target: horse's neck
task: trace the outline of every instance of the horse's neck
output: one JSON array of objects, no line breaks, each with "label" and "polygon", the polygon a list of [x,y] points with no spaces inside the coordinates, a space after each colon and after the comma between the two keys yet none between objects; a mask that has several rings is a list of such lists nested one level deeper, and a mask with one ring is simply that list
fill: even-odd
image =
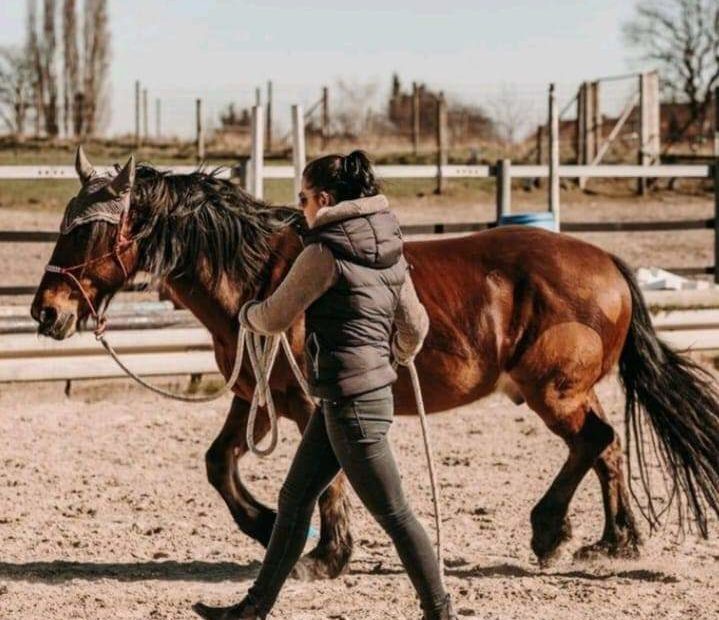
[{"label": "horse's neck", "polygon": [[164,283],[173,297],[182,303],[213,335],[222,340],[232,342],[236,334],[239,309],[247,301],[253,299],[263,299],[270,295],[279,285],[302,249],[302,242],[296,231],[289,227],[274,235],[270,241],[271,251],[265,267],[255,283],[236,283],[223,274],[219,287],[211,287],[209,274],[200,264],[195,274],[177,279],[167,279]]}]

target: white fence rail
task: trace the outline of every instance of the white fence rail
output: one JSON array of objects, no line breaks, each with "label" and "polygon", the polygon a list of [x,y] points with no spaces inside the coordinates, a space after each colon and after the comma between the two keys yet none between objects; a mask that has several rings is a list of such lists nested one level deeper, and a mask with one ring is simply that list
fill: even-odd
[{"label": "white fence rail", "polygon": [[[125,377],[124,373],[107,354],[91,333],[80,333],[65,341],[57,341],[28,334],[0,334],[0,382],[32,382],[37,381],[118,378]],[[120,330],[108,332],[108,338],[130,368],[141,375],[150,376],[218,373],[209,332],[199,325],[189,327],[142,330]],[[653,321],[662,338],[677,349],[698,351],[719,350],[719,309],[663,311],[654,316]]]}]

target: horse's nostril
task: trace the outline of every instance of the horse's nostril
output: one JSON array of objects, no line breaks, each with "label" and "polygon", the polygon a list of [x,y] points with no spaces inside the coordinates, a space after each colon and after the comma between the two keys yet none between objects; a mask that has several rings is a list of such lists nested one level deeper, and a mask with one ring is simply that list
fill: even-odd
[{"label": "horse's nostril", "polygon": [[54,324],[57,319],[57,312],[55,308],[51,307],[43,307],[39,315],[39,320],[40,324],[46,325],[50,324]]}]

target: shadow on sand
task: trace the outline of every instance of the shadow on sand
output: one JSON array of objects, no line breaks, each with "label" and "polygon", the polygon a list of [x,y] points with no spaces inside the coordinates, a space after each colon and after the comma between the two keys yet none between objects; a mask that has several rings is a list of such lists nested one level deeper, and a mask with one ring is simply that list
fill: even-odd
[{"label": "shadow on sand", "polygon": [[0,562],[0,580],[58,583],[75,579],[88,580],[110,579],[123,582],[153,580],[214,582],[229,581],[243,581],[254,577],[259,570],[260,564],[257,560],[244,565],[227,562],[217,562],[195,561],[186,562],[168,561],[156,561],[125,563],[103,563],[58,561],[17,563]]},{"label": "shadow on sand", "polygon": [[[575,579],[593,581],[606,581],[614,579],[622,579],[634,581],[639,581],[669,583],[676,583],[680,580],[675,576],[658,571],[642,569],[615,571],[617,572],[592,572],[584,570],[556,571],[548,571],[534,570],[510,563],[502,563],[491,565],[461,568],[455,567],[447,568],[445,572],[447,576],[463,579],[472,578],[504,578],[508,577],[523,578],[544,578]],[[350,574],[363,574],[386,575],[399,574],[404,571],[398,566],[385,566],[377,563],[372,569],[351,569]]]},{"label": "shadow on sand", "polygon": [[[0,580],[59,583],[75,579],[88,580],[110,579],[122,582],[141,581],[192,581],[205,582],[244,581],[254,578],[260,567],[260,562],[254,561],[244,565],[227,562],[192,561],[188,562],[166,561],[156,561],[129,563],[102,563],[58,561],[15,563],[0,562]],[[447,576],[463,579],[472,578],[551,578],[602,581],[621,579],[650,582],[677,583],[679,578],[662,572],[643,569],[599,573],[577,570],[558,572],[533,570],[509,563],[461,568],[457,567],[446,569]],[[350,570],[350,574],[392,575],[404,573],[403,569],[396,564],[389,566],[379,563],[371,568],[355,567]]]}]

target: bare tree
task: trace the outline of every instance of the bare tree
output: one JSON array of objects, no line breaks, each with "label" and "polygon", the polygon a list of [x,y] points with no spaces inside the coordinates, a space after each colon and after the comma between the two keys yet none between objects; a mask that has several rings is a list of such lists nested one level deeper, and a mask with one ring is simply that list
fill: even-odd
[{"label": "bare tree", "polygon": [[25,123],[28,109],[31,105],[33,93],[31,68],[27,55],[24,50],[12,48],[0,49],[0,118],[8,128],[12,132],[19,138],[23,137],[25,130]]},{"label": "bare tree", "polygon": [[705,115],[715,86],[719,85],[719,2],[715,0],[638,0],[634,17],[624,25],[625,39],[629,46],[638,51],[642,58],[654,62],[662,71],[665,89],[687,101],[690,111],[690,118],[687,127]]},{"label": "bare tree", "polygon": [[77,112],[79,89],[79,58],[77,38],[77,14],[75,0],[64,0],[62,12],[63,39],[63,123],[65,135],[69,135],[72,127],[75,136],[80,132],[80,126],[76,120],[81,115]]},{"label": "bare tree", "polygon": [[83,132],[88,135],[93,135],[109,113],[109,104],[107,95],[110,58],[110,34],[108,24],[108,17],[107,0],[85,0],[85,6],[83,36]]},{"label": "bare tree", "polygon": [[51,137],[57,136],[59,132],[58,117],[58,88],[56,66],[57,62],[57,51],[55,29],[55,21],[56,7],[55,0],[43,0],[43,11],[42,30],[38,31],[37,6],[36,0],[28,0],[27,29],[27,45],[26,52],[33,74],[33,82],[36,134],[40,133],[42,129]]},{"label": "bare tree", "polygon": [[42,60],[37,32],[37,4],[36,0],[27,0],[27,42],[26,55],[32,71],[32,78],[33,100],[35,115],[35,136],[39,135],[43,126],[45,93],[44,76],[42,69]]},{"label": "bare tree", "polygon": [[514,87],[504,84],[495,96],[489,100],[489,108],[495,130],[505,146],[513,146],[527,131],[529,127],[535,125],[536,115],[532,104],[521,96]]},{"label": "bare tree", "polygon": [[363,133],[371,116],[370,112],[372,101],[378,91],[380,85],[376,82],[352,83],[339,79],[336,84],[338,94],[332,121],[334,131],[346,137],[355,137]]},{"label": "bare tree", "polygon": [[55,137],[59,134],[58,111],[58,86],[56,66],[56,54],[57,50],[55,26],[56,5],[54,0],[44,0],[43,7],[43,35],[41,47],[41,66],[46,98],[44,103],[45,129],[48,136]]}]

